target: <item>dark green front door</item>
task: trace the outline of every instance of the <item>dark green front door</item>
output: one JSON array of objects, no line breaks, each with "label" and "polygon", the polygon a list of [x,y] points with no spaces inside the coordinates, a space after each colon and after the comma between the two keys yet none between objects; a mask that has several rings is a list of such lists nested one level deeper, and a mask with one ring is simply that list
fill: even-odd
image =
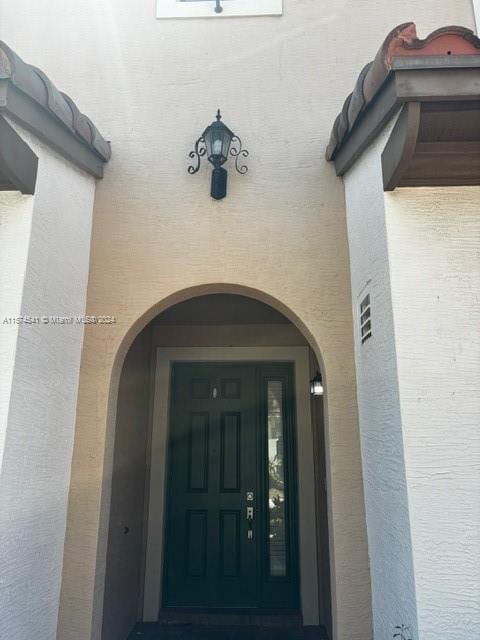
[{"label": "dark green front door", "polygon": [[172,373],[168,499],[166,529],[165,570],[163,607],[298,609],[298,578],[294,451],[292,366],[288,364],[175,364]]}]

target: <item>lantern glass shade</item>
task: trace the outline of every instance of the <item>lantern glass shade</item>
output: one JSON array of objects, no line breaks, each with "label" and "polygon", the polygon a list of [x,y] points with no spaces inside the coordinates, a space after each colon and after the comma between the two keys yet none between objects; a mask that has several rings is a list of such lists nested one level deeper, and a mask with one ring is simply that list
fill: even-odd
[{"label": "lantern glass shade", "polygon": [[203,135],[206,147],[208,160],[215,166],[220,166],[226,162],[228,155],[233,134],[220,120],[212,123],[205,131]]},{"label": "lantern glass shade", "polygon": [[311,380],[310,385],[310,391],[312,396],[321,396],[324,394],[324,390],[322,378],[321,374],[317,371],[315,377]]}]

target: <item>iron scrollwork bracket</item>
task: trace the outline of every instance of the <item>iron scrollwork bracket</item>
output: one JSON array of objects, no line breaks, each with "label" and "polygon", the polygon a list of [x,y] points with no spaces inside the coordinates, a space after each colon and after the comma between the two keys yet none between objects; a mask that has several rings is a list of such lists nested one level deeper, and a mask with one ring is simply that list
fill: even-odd
[{"label": "iron scrollwork bracket", "polygon": [[195,148],[189,154],[189,158],[196,159],[196,164],[189,165],[187,170],[190,175],[194,174],[199,171],[201,161],[201,157],[205,156],[206,150],[205,140],[203,136],[200,136],[195,144]]},{"label": "iron scrollwork bracket", "polygon": [[248,172],[248,168],[245,164],[241,164],[241,158],[245,158],[248,157],[249,153],[247,150],[242,148],[242,144],[241,140],[238,136],[234,135],[232,138],[232,145],[230,149],[230,155],[235,158],[235,167],[238,173],[244,174]]}]

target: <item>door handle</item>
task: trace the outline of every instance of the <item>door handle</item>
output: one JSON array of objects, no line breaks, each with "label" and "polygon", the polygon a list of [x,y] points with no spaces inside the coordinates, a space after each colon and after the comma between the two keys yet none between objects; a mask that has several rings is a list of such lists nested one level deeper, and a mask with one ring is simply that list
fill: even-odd
[{"label": "door handle", "polygon": [[250,506],[246,508],[247,531],[247,536],[248,540],[253,540],[253,529],[254,511],[254,507]]}]

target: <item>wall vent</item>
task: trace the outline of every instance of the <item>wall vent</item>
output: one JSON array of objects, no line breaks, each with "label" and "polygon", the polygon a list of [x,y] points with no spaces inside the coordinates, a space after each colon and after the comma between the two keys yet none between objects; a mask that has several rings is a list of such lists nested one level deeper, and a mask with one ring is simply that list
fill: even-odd
[{"label": "wall vent", "polygon": [[362,345],[368,338],[372,337],[371,320],[371,311],[370,296],[368,293],[363,300],[360,305],[360,333]]}]

